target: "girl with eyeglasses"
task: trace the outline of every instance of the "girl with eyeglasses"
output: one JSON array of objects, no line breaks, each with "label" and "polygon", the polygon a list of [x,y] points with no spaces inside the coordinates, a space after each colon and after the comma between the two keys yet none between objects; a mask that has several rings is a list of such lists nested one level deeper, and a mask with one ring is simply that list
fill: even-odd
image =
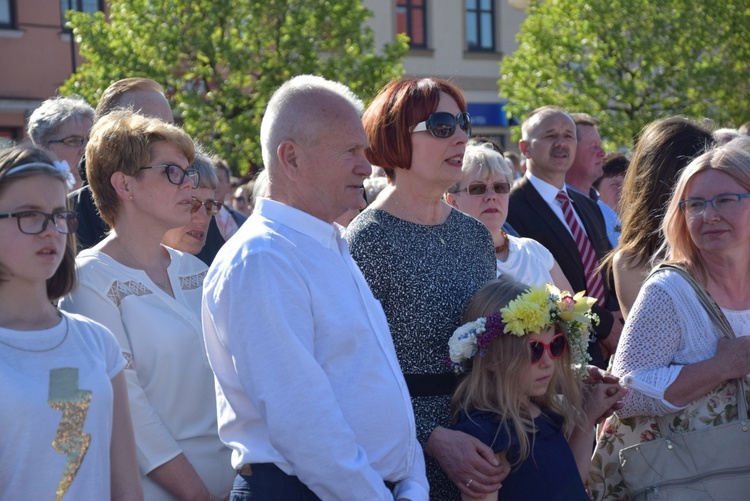
[{"label": "girl with eyeglasses", "polygon": [[494,244],[497,267],[497,276],[506,275],[520,282],[532,285],[543,285],[547,283],[553,283],[562,290],[570,290],[570,285],[558,264],[548,249],[533,239],[517,237],[508,234],[502,229],[508,214],[508,205],[512,179],[512,169],[509,161],[489,143],[472,140],[467,146],[463,159],[461,180],[448,189],[445,198],[450,205],[482,222],[492,234]]},{"label": "girl with eyeglasses", "polygon": [[219,439],[213,377],[203,345],[200,308],[203,282],[208,266],[194,256],[163,245],[162,241],[169,230],[189,224],[194,210],[206,210],[205,200],[197,199],[200,175],[193,167],[195,149],[191,138],[176,126],[127,111],[117,111],[104,116],[94,125],[86,151],[86,173],[97,209],[112,231],[102,242],[79,253],[76,261],[81,284],[79,288],[64,298],[61,305],[64,309],[86,315],[109,328],[114,334],[128,363],[125,370],[144,495],[148,500],[201,499],[222,499],[229,494],[235,474],[230,465],[230,452]]},{"label": "girl with eyeglasses", "polygon": [[32,146],[19,146],[0,151],[0,382],[0,428],[4,431],[0,451],[0,496],[4,499],[142,499],[124,372],[125,361],[111,332],[85,317],[59,311],[53,302],[76,287],[74,261],[76,214],[67,210],[66,195],[73,181],[67,164],[52,161],[44,151]]},{"label": "girl with eyeglasses", "polygon": [[[480,499],[505,500],[588,501],[589,497],[582,482],[589,469],[595,422],[626,393],[619,384],[600,382],[582,386],[580,378],[587,377],[587,347],[592,316],[590,309],[594,299],[561,291],[555,287],[529,287],[509,279],[502,278],[488,283],[473,298],[464,316],[465,323],[455,331],[448,343],[450,362],[457,372],[466,372],[453,397],[451,405],[453,428],[475,437],[491,448],[499,460],[510,464],[511,470],[500,489]],[[466,482],[470,485],[475,479],[467,478]]]}]

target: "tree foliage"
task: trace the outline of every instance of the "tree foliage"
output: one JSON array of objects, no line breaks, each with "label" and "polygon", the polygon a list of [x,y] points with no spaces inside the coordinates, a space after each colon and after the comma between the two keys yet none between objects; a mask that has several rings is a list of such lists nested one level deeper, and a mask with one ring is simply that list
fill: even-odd
[{"label": "tree foliage", "polygon": [[99,13],[93,15],[70,12],[69,19],[80,53],[87,60],[60,90],[65,93],[75,92],[94,103],[109,84],[122,78],[137,76],[152,78],[166,87],[169,98],[186,131],[195,139],[226,159],[241,172],[246,172],[251,162],[260,163],[259,130],[263,112],[270,96],[279,85],[294,75],[315,74],[344,83],[365,100],[372,98],[385,83],[403,72],[401,61],[408,47],[403,36],[376,52],[372,32],[362,24],[372,14],[361,5],[361,0],[225,0],[111,0],[109,16]]},{"label": "tree foliage", "polygon": [[605,0],[533,0],[518,36],[519,49],[501,63],[500,93],[509,99],[508,111],[522,119],[528,111],[546,104],[556,104],[572,112],[587,112],[602,120],[601,133],[613,146],[630,146],[634,137],[644,125],[658,118],[677,114],[699,118],[709,118],[722,126],[737,126],[750,119],[747,98],[750,93],[750,2],[746,0]]}]

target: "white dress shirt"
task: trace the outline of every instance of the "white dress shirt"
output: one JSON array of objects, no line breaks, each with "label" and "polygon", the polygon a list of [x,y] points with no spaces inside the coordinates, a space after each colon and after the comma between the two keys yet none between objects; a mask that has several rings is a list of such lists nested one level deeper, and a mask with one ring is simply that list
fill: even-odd
[{"label": "white dress shirt", "polygon": [[[526,175],[532,185],[549,206],[555,214],[572,236],[572,232],[567,224],[560,202],[555,198],[561,189],[556,187],[545,181],[535,176],[527,170]],[[586,230],[576,210],[572,198],[571,203],[573,207],[573,213],[585,235],[587,235]],[[568,186],[564,185],[562,189],[570,197],[568,193]]]},{"label": "white dress shirt", "polygon": [[[398,364],[385,315],[351,257],[340,226],[327,223],[297,209],[268,199],[260,199],[250,219],[218,253],[204,284],[203,313],[204,335],[210,363],[216,375],[220,438],[233,449],[232,464],[236,469],[246,463],[274,463],[287,474],[295,475],[321,499],[427,499],[428,492],[423,453],[417,441],[411,400]],[[385,487],[384,480],[398,483],[393,494]]]}]

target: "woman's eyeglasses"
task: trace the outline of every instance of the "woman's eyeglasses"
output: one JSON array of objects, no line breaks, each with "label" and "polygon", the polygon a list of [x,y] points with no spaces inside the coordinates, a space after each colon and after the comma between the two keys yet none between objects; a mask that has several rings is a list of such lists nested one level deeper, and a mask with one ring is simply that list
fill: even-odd
[{"label": "woman's eyeglasses", "polygon": [[540,341],[531,341],[529,342],[531,350],[530,360],[532,365],[540,362],[543,357],[545,350],[549,353],[551,359],[555,360],[561,358],[565,352],[567,343],[566,342],[564,334],[559,333],[551,339],[549,343],[544,343]]},{"label": "woman's eyeglasses", "polygon": [[50,214],[39,211],[20,211],[22,212],[0,214],[0,219],[3,219],[15,217],[20,231],[25,234],[34,235],[42,233],[46,229],[48,221],[52,221],[57,231],[62,234],[70,234],[76,231],[78,224],[77,213],[70,211],[60,211]]},{"label": "woman's eyeglasses", "polygon": [[198,199],[192,196],[192,205],[191,214],[196,212],[202,207],[200,206],[205,206],[206,214],[210,217],[214,216],[218,213],[220,209],[220,205],[217,201],[209,199],[203,202]]},{"label": "woman's eyeglasses", "polygon": [[197,189],[200,181],[200,175],[198,171],[192,168],[186,170],[175,164],[160,164],[160,165],[141,167],[140,170],[164,168],[165,169],[165,173],[169,182],[175,185],[182,185],[187,176],[193,183],[193,189]]},{"label": "woman's eyeglasses", "polygon": [[434,112],[424,121],[419,123],[412,128],[412,132],[429,131],[435,138],[450,138],[455,132],[457,125],[465,132],[467,136],[471,136],[471,122],[469,112],[462,112],[455,116],[447,112]]},{"label": "woman's eyeglasses", "polygon": [[746,198],[750,198],[750,194],[723,194],[710,199],[705,199],[695,198],[682,200],[678,204],[680,209],[690,216],[700,216],[705,210],[707,205],[710,204],[717,211],[721,213],[730,213],[738,207],[742,199]]},{"label": "woman's eyeglasses", "polygon": [[465,192],[473,196],[483,196],[491,189],[498,195],[510,193],[510,184],[506,182],[497,182],[491,184],[477,183],[473,183],[466,187],[457,191],[457,193]]},{"label": "woman's eyeglasses", "polygon": [[61,139],[53,140],[48,141],[48,144],[62,143],[63,144],[70,147],[79,147],[83,146],[88,142],[88,138],[77,135],[72,135]]}]

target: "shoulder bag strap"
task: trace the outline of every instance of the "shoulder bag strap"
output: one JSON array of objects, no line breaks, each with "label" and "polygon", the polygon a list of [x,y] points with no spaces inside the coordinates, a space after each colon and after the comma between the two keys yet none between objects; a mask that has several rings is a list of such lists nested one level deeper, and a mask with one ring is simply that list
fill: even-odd
[{"label": "shoulder bag strap", "polygon": [[[736,337],[731,326],[719,306],[702,285],[695,280],[690,273],[680,266],[667,264],[660,264],[650,273],[649,277],[659,272],[667,270],[680,274],[695,291],[698,297],[708,314],[714,324],[725,337],[732,339]],[[744,378],[737,379],[738,391],[737,403],[739,412],[739,420],[743,416],[747,416],[747,400],[745,396],[745,391]],[[666,416],[659,416],[657,420],[661,430],[668,430]]]}]

